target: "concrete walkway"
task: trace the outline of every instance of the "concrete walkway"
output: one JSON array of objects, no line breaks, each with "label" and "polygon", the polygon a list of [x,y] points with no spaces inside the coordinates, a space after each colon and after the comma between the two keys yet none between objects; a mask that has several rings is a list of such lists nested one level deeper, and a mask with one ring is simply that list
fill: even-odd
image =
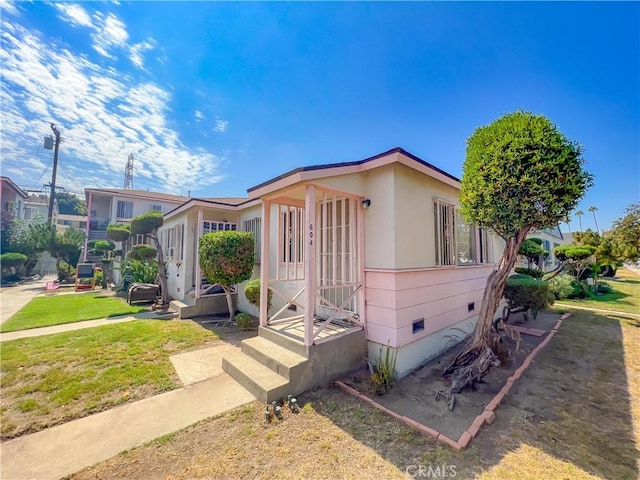
[{"label": "concrete walkway", "polygon": [[92,320],[88,320],[77,322],[46,327],[42,327],[12,332],[0,333],[0,342],[24,338],[28,338],[89,328],[119,323],[128,322],[141,319],[163,319],[172,318],[173,315],[160,314],[150,311],[136,314]]},{"label": "concrete walkway", "polygon": [[570,304],[566,304],[559,302],[555,302],[553,307],[559,307],[573,309],[583,310],[596,312],[600,313],[611,314],[622,316],[626,315],[636,317],[640,317],[640,313],[636,313],[626,312],[618,310],[613,310],[601,309],[593,307],[585,306],[578,306]]},{"label": "concrete walkway", "polygon": [[171,359],[186,387],[125,405],[5,442],[0,445],[0,478],[5,479],[51,480],[67,476],[84,468],[108,459],[123,451],[143,444],[161,436],[177,431],[204,419],[217,415],[255,400],[253,395],[222,371],[221,360],[223,354],[237,347],[222,341],[217,345],[193,352],[175,355]]},{"label": "concrete walkway", "polygon": [[34,297],[45,290],[46,282],[56,280],[58,276],[52,275],[48,275],[36,280],[28,280],[18,285],[12,286],[4,286],[0,288],[0,324],[2,324],[28,303]]}]

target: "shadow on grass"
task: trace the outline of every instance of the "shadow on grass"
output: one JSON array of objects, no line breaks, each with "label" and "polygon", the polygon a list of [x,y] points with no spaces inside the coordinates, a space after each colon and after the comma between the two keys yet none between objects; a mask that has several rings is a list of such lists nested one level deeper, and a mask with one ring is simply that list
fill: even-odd
[{"label": "shadow on grass", "polygon": [[[392,432],[404,431],[399,423],[347,394],[329,390],[321,391],[314,408],[357,440],[376,450],[380,455],[404,471],[410,465],[434,465],[444,463],[457,466],[458,478],[473,477],[484,470],[488,478],[510,478],[515,470],[543,474],[547,478],[577,478],[586,473],[604,478],[636,479],[640,456],[634,442],[634,421],[631,405],[630,391],[637,390],[638,382],[640,333],[635,330],[639,322],[628,317],[615,318],[588,312],[574,312],[550,343],[540,353],[533,364],[516,383],[496,412],[497,420],[490,426],[485,425],[467,449],[460,452],[436,444],[430,439],[404,433],[406,447],[395,445]],[[636,376],[628,379],[627,372]],[[547,455],[531,454],[536,451]]]}]

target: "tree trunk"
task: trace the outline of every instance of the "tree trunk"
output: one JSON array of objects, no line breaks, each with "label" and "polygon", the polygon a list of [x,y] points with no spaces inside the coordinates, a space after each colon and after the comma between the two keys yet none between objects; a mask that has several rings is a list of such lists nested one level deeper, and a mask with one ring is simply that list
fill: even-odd
[{"label": "tree trunk", "polygon": [[223,285],[221,285],[225,293],[229,312],[229,321],[231,322],[235,322],[235,311],[233,303],[231,288],[227,286]]},{"label": "tree trunk", "polygon": [[518,251],[530,228],[523,228],[507,240],[503,254],[497,268],[488,277],[476,326],[473,334],[469,339],[460,353],[446,370],[444,375],[450,375],[466,366],[475,363],[484,350],[491,347],[491,331],[493,323],[493,319],[499,305],[507,279],[517,259]]},{"label": "tree trunk", "polygon": [[157,233],[148,235],[153,239],[158,255],[158,275],[160,283],[161,293],[161,305],[168,305],[169,301],[168,290],[164,257],[162,247],[158,238]]}]

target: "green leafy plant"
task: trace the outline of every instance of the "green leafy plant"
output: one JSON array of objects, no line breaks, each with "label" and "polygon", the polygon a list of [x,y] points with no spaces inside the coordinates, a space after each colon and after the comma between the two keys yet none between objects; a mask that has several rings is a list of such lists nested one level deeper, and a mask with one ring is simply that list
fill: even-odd
[{"label": "green leafy plant", "polygon": [[164,256],[158,234],[158,230],[163,224],[163,216],[161,212],[157,211],[150,211],[136,217],[131,220],[131,235],[147,235],[154,243],[157,254],[158,271],[164,273],[158,276],[160,285],[161,297],[160,301],[162,305],[167,305],[169,301],[166,273],[166,265],[164,261]]},{"label": "green leafy plant", "polygon": [[515,271],[516,273],[530,276],[534,278],[540,278],[542,277],[544,272],[540,270],[532,268],[515,267]]},{"label": "green leafy plant", "polygon": [[[260,307],[260,287],[261,285],[259,277],[255,279],[251,280],[246,283],[244,292],[246,297],[250,304],[258,308]],[[273,293],[270,288],[268,291],[268,303],[267,310],[271,310]]]},{"label": "green leafy plant", "polygon": [[551,279],[548,283],[549,290],[554,296],[558,300],[570,298],[574,293],[575,288],[573,284],[575,280],[571,275],[567,274],[561,274]]},{"label": "green leafy plant", "polygon": [[390,340],[385,347],[385,345],[380,345],[379,354],[374,364],[369,363],[370,373],[371,371],[371,381],[376,393],[380,395],[388,393],[394,384],[395,376],[395,368],[397,356],[397,350],[390,347]]},{"label": "green leafy plant", "polygon": [[541,280],[526,276],[520,276],[516,277],[512,276],[507,279],[504,291],[504,296],[507,302],[510,312],[521,311],[525,312],[525,319],[531,314],[535,319],[538,311],[546,308],[549,304],[550,300],[548,284]]},{"label": "green leafy plant", "polygon": [[136,260],[140,261],[147,262],[154,259],[157,255],[157,250],[150,245],[146,244],[139,244],[133,246],[127,254],[127,259]]},{"label": "green leafy plant", "polygon": [[109,224],[107,227],[107,238],[115,242],[122,242],[128,240],[131,234],[131,226],[128,224]]},{"label": "green leafy plant", "polygon": [[253,322],[251,317],[249,314],[242,312],[235,316],[235,319],[236,323],[241,329],[246,330],[251,329]]},{"label": "green leafy plant", "polygon": [[120,269],[122,276],[128,283],[124,289],[128,288],[128,284],[136,282],[137,283],[148,283],[155,284],[158,276],[158,262],[144,262],[133,259],[128,259],[120,263]]},{"label": "green leafy plant", "polygon": [[546,252],[542,246],[543,241],[539,238],[526,238],[522,243],[517,253],[526,257],[527,261],[527,267],[531,270],[536,270],[532,267],[539,264],[541,259],[547,257],[549,252]]},{"label": "green leafy plant", "polygon": [[4,267],[20,267],[26,262],[28,257],[26,255],[19,253],[12,252],[8,253],[0,254],[0,264]]},{"label": "green leafy plant", "polygon": [[199,241],[200,264],[204,277],[213,284],[220,284],[226,295],[230,318],[229,321],[234,321],[234,311],[231,287],[235,284],[243,282],[251,278],[254,264],[254,238],[252,232],[222,231],[223,232],[208,233],[202,236]]}]

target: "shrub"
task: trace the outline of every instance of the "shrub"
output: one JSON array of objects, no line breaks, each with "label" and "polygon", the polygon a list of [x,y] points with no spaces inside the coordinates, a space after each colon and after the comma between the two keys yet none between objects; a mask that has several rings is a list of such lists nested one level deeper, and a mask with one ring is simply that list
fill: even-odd
[{"label": "shrub", "polygon": [[611,293],[613,290],[611,286],[608,283],[600,281],[598,284],[597,291],[599,293]]},{"label": "shrub", "polygon": [[131,228],[129,224],[111,224],[107,226],[107,238],[116,242],[122,242],[127,240],[130,236],[131,232]]},{"label": "shrub", "polygon": [[5,253],[0,256],[0,265],[7,268],[14,267],[18,268],[22,266],[26,262],[28,258],[25,254],[11,252],[9,253]]},{"label": "shrub", "polygon": [[104,273],[102,269],[96,269],[95,272],[95,283],[98,285],[103,285],[104,281],[105,281],[104,277]]},{"label": "shrub", "polygon": [[519,274],[508,277],[503,294],[509,305],[510,310],[521,309],[526,312],[531,311],[534,318],[539,310],[546,308],[549,304],[549,288],[547,283],[539,279],[535,279],[526,275]]},{"label": "shrub", "polygon": [[395,369],[397,354],[397,350],[393,349],[393,350],[389,343],[385,346],[381,345],[380,347],[379,354],[374,365],[369,364],[371,375],[371,381],[377,394],[381,395],[386,393],[390,390],[394,383],[395,375]]},{"label": "shrub", "polygon": [[[249,302],[249,303],[258,308],[260,307],[260,279],[256,278],[247,282],[244,290],[245,296]],[[269,288],[268,295],[268,305],[267,310],[271,310],[273,293]]]},{"label": "shrub", "polygon": [[243,312],[235,316],[236,323],[241,329],[246,330],[251,328],[253,323],[251,316],[248,314]]},{"label": "shrub", "polygon": [[573,291],[569,298],[587,298],[590,296],[589,287],[586,283],[576,279],[575,278],[572,282]]},{"label": "shrub", "polygon": [[541,271],[541,270],[530,268],[517,267],[515,270],[516,273],[530,276],[534,278],[540,278],[542,277],[544,272]]},{"label": "shrub", "polygon": [[575,280],[571,275],[565,274],[560,274],[553,278],[548,282],[549,287],[549,291],[553,294],[556,299],[566,299],[571,297],[575,290],[573,284]]},{"label": "shrub", "polygon": [[130,258],[120,263],[120,268],[123,280],[128,284],[133,283],[148,283],[155,284],[158,276],[158,263],[154,262],[147,263]]},{"label": "shrub", "polygon": [[131,250],[127,254],[127,259],[139,261],[148,261],[154,259],[157,254],[157,250],[150,245],[146,244],[139,244],[133,246]]}]

